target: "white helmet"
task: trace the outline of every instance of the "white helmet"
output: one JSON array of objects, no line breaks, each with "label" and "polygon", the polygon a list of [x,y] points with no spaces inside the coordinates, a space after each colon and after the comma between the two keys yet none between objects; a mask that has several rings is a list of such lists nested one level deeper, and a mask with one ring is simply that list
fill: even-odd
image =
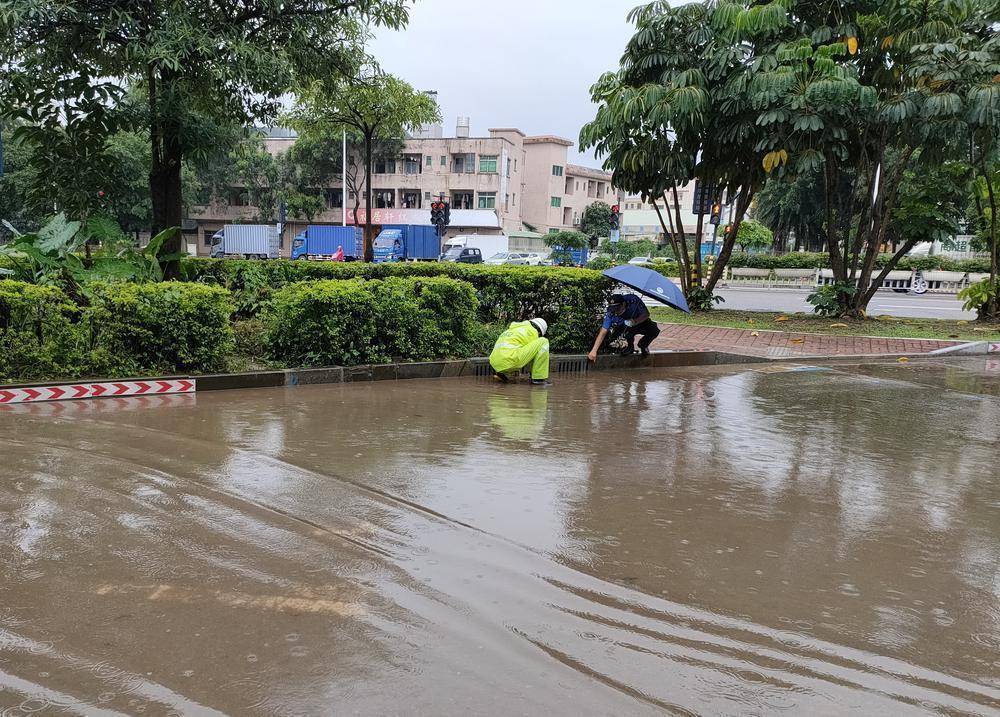
[{"label": "white helmet", "polygon": [[534,318],[529,321],[539,332],[540,336],[544,336],[547,331],[547,323],[544,319],[540,318]]}]

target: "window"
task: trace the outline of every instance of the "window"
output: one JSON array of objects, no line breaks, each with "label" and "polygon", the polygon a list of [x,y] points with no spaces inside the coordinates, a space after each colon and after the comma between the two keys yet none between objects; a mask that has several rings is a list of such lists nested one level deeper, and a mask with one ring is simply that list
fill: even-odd
[{"label": "window", "polygon": [[551,197],[550,202],[550,206],[553,207],[557,207],[555,208],[561,207],[561,198],[559,197]]},{"label": "window", "polygon": [[454,154],[453,157],[453,173],[475,173],[475,154],[470,153]]},{"label": "window", "polygon": [[505,194],[504,197],[504,210],[508,212],[510,206],[509,202],[510,196],[509,194]]},{"label": "window", "polygon": [[512,195],[512,205],[516,206],[516,193]]},{"label": "window", "polygon": [[559,165],[552,165],[552,175],[559,177],[563,176],[563,167]]},{"label": "window", "polygon": [[396,171],[396,163],[395,159],[377,158],[374,163],[374,174],[394,174]]},{"label": "window", "polygon": [[374,197],[375,208],[394,208],[394,194],[393,190],[379,190],[373,192]]},{"label": "window", "polygon": [[425,163],[427,167],[431,167],[433,163],[433,158],[431,155],[427,155],[425,159]]},{"label": "window", "polygon": [[494,209],[496,206],[496,192],[480,192],[478,199],[478,209]]},{"label": "window", "polygon": [[445,155],[441,155],[443,156],[440,156],[440,166],[444,167],[447,166],[447,158]]},{"label": "window", "polygon": [[514,162],[514,170],[516,173],[517,169],[517,161],[515,157]]},{"label": "window", "polygon": [[407,175],[412,175],[421,173],[420,155],[405,155],[402,160],[403,169],[403,173]]},{"label": "window", "polygon": [[473,209],[473,192],[455,192],[452,196],[451,209]]},{"label": "window", "polygon": [[485,173],[496,174],[498,170],[497,167],[497,155],[479,155],[479,173]]},{"label": "window", "polygon": [[431,198],[431,194],[429,191],[425,191],[424,193],[424,197],[425,201],[429,201]]},{"label": "window", "polygon": [[506,176],[510,178],[511,172],[511,160],[509,157],[506,161]]},{"label": "window", "polygon": [[576,181],[575,184],[575,189],[578,190],[579,190],[579,181]]},{"label": "window", "polygon": [[325,197],[325,203],[327,209],[341,208],[343,205],[342,201],[343,193],[340,188],[327,188],[324,193]]},{"label": "window", "polygon": [[559,233],[560,230],[557,228],[550,228],[548,231],[549,234],[554,234]]}]

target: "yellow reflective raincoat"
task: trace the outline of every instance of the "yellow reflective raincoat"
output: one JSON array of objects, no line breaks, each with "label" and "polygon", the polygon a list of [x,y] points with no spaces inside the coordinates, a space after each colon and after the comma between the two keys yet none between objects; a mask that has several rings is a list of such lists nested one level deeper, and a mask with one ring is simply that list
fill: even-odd
[{"label": "yellow reflective raincoat", "polygon": [[490,356],[490,364],[497,373],[507,373],[517,371],[530,364],[532,379],[547,379],[549,375],[549,341],[540,335],[537,329],[529,321],[511,323],[507,330],[499,337]]}]

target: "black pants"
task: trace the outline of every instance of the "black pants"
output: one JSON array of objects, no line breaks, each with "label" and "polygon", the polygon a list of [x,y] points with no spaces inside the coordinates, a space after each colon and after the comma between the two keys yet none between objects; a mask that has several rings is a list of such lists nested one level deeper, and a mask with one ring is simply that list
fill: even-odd
[{"label": "black pants", "polygon": [[650,318],[640,324],[630,327],[628,327],[623,324],[613,327],[610,333],[609,341],[613,342],[620,336],[624,335],[628,349],[633,350],[636,336],[641,334],[642,338],[637,345],[640,350],[646,350],[653,340],[655,340],[660,333],[658,325]]}]

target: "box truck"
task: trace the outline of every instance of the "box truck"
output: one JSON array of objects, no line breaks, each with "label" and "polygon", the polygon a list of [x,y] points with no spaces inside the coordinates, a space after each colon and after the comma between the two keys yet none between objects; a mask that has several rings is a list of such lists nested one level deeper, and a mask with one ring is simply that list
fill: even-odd
[{"label": "box truck", "polygon": [[229,224],[212,236],[210,255],[214,258],[230,257],[257,258],[261,259],[276,258],[280,257],[280,244],[279,225]]},{"label": "box truck", "polygon": [[291,258],[296,259],[331,260],[338,256],[347,257],[360,257],[361,230],[353,226],[321,225],[309,225],[304,231],[295,236],[292,243]]},{"label": "box truck", "polygon": [[374,262],[379,263],[392,261],[421,260],[436,260],[440,253],[440,239],[434,226],[426,225],[384,225],[374,242]]},{"label": "box truck", "polygon": [[454,256],[458,255],[457,249],[478,249],[482,256],[483,260],[488,259],[496,254],[509,251],[509,238],[505,235],[458,235],[447,240],[442,249],[441,260],[446,260],[445,255]]}]

